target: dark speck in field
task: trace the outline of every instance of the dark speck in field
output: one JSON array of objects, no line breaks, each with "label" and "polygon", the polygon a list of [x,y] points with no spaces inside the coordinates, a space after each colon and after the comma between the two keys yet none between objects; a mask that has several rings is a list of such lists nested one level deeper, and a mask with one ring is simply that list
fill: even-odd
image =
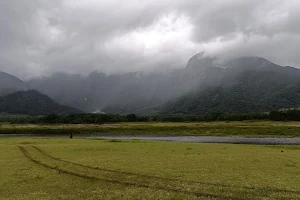
[{"label": "dark speck in field", "polygon": [[43,179],[43,177],[42,177],[38,175],[39,176],[35,176],[35,179]]},{"label": "dark speck in field", "polygon": [[89,138],[89,140],[105,140],[107,139],[101,138]]},{"label": "dark speck in field", "polygon": [[294,164],[285,164],[285,166],[291,168],[295,168],[297,166]]},{"label": "dark speck in field", "polygon": [[139,139],[134,139],[131,141],[134,141],[139,142],[143,140]]},{"label": "dark speck in field", "polygon": [[30,142],[21,142],[18,144],[33,144]]},{"label": "dark speck in field", "polygon": [[113,142],[114,143],[119,142],[123,142],[121,140],[111,139],[113,140],[109,140],[109,142]]},{"label": "dark speck in field", "polygon": [[281,154],[282,153],[285,151],[281,150]]}]

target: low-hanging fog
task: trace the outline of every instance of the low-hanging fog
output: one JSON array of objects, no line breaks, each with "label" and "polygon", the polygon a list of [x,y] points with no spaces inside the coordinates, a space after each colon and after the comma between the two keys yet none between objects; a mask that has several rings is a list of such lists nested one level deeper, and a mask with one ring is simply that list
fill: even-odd
[{"label": "low-hanging fog", "polygon": [[300,12],[300,2],[296,0],[224,0],[129,0],[125,1],[113,0],[2,0],[0,4],[0,71],[4,71],[24,79],[28,79],[33,77],[48,76],[56,72],[65,72],[75,74],[87,75],[94,71],[112,74],[128,72],[165,70],[185,67],[189,58],[199,52],[204,52],[208,55],[216,55],[223,58],[241,56],[260,56],[282,65],[300,66],[300,58],[297,53],[300,45]]}]

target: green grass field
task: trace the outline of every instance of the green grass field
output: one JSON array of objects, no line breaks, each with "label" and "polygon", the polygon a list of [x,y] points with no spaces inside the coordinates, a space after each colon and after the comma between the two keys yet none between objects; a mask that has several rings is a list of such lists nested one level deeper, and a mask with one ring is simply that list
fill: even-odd
[{"label": "green grass field", "polygon": [[258,137],[300,137],[300,122],[282,122],[260,121],[247,121],[243,122],[210,122],[188,123],[160,123],[156,122],[140,123],[126,123],[104,124],[58,124],[50,125],[18,124],[0,123],[0,134],[68,134],[72,133],[77,134],[88,134],[95,133],[102,134],[127,135],[125,134],[134,135],[169,135],[212,136],[244,136],[249,137],[253,136]]},{"label": "green grass field", "polygon": [[81,139],[53,139],[1,138],[0,143],[0,199],[18,200],[51,199],[150,199],[294,199],[300,199],[300,146],[270,146],[248,145],[208,144],[165,142],[103,140]]}]

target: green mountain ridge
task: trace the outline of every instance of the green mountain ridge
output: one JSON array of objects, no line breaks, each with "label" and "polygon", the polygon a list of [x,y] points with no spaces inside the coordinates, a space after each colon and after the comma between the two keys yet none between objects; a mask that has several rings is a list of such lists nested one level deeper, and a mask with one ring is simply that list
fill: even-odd
[{"label": "green mountain ridge", "polygon": [[31,115],[40,115],[61,114],[65,114],[82,113],[77,109],[66,106],[61,105],[57,103],[53,100],[47,96],[42,94],[35,90],[30,90],[28,91],[21,91],[6,95],[0,97],[0,113],[18,114]]},{"label": "green mountain ridge", "polygon": [[206,114],[214,112],[227,113],[246,113],[261,112],[286,108],[300,107],[300,77],[280,73],[272,71],[246,71],[236,76],[234,80],[227,77],[233,74],[229,72],[229,74],[223,80],[219,86],[208,88],[204,91],[198,91],[187,94],[164,105],[161,109],[161,114]]}]

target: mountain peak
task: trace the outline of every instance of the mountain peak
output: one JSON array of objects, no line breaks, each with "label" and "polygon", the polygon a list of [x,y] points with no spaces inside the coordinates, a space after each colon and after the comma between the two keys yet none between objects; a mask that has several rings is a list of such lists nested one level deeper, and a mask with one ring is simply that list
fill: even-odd
[{"label": "mountain peak", "polygon": [[219,67],[219,63],[218,65],[216,57],[205,56],[205,52],[201,52],[195,55],[189,60],[186,68],[189,69],[207,68],[208,67]]}]

